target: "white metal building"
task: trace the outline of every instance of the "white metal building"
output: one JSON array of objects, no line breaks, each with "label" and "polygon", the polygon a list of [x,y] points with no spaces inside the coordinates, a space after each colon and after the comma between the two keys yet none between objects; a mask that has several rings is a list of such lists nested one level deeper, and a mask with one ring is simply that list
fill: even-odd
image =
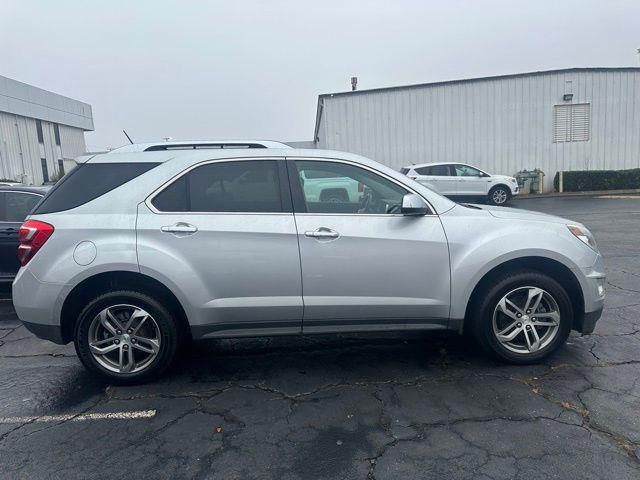
[{"label": "white metal building", "polygon": [[0,77],[0,178],[30,184],[39,185],[44,182],[54,180],[74,166],[73,158],[83,154],[86,150],[84,132],[94,130],[91,105],[1,76]]},{"label": "white metal building", "polygon": [[442,82],[320,95],[318,99],[314,140],[317,147],[360,153],[396,169],[412,163],[435,162],[460,162],[473,164],[491,173],[512,175],[521,170],[539,168],[545,173],[544,190],[553,190],[553,177],[558,170],[588,170],[640,168],[640,68],[577,68]]}]

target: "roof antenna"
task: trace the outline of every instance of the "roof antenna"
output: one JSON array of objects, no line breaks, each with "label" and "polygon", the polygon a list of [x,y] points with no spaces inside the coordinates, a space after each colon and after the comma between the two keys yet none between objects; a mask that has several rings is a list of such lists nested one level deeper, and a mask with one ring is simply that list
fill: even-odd
[{"label": "roof antenna", "polygon": [[134,144],[134,143],[130,137],[124,129],[122,130],[127,139],[129,140],[130,144]]}]

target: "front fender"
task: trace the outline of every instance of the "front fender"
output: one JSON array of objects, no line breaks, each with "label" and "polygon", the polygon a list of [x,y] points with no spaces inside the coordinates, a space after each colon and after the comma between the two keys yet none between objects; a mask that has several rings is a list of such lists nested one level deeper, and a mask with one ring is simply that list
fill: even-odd
[{"label": "front fender", "polygon": [[485,275],[496,267],[507,262],[527,257],[542,257],[556,261],[573,271],[583,290],[587,289],[586,278],[582,271],[594,265],[598,255],[573,237],[563,224],[545,221],[521,220],[510,220],[495,218],[485,211],[476,211],[470,216],[456,208],[457,214],[441,216],[449,243],[451,271],[451,304],[450,319],[464,319],[468,302],[475,287]]}]

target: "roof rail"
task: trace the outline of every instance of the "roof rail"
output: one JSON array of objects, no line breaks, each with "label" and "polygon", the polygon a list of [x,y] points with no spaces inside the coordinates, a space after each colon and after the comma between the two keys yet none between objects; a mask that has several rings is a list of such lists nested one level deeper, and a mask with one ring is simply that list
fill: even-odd
[{"label": "roof rail", "polygon": [[110,151],[109,153],[125,153],[176,150],[222,149],[271,148],[293,148],[288,145],[281,142],[258,140],[201,140],[197,141],[175,141],[133,144],[124,146]]}]

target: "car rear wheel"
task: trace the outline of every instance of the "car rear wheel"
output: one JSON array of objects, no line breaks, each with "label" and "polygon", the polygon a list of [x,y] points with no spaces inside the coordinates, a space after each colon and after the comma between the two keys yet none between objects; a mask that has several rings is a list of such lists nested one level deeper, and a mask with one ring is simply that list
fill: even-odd
[{"label": "car rear wheel", "polygon": [[81,312],[76,328],[74,340],[76,351],[81,361],[88,369],[110,382],[124,384],[142,383],[156,378],[165,371],[174,357],[178,344],[178,332],[169,310],[164,305],[148,295],[133,291],[117,291],[104,294],[90,301]]},{"label": "car rear wheel", "polygon": [[498,205],[498,206],[506,204],[510,198],[510,192],[506,187],[502,186],[497,186],[490,191],[488,195],[488,202],[493,205]]},{"label": "car rear wheel", "polygon": [[481,300],[475,303],[474,333],[477,340],[484,350],[496,357],[511,363],[524,364],[536,362],[546,357],[559,348],[566,340],[570,332],[573,319],[573,312],[570,300],[564,288],[552,278],[539,272],[523,271],[506,275],[480,295]]}]

